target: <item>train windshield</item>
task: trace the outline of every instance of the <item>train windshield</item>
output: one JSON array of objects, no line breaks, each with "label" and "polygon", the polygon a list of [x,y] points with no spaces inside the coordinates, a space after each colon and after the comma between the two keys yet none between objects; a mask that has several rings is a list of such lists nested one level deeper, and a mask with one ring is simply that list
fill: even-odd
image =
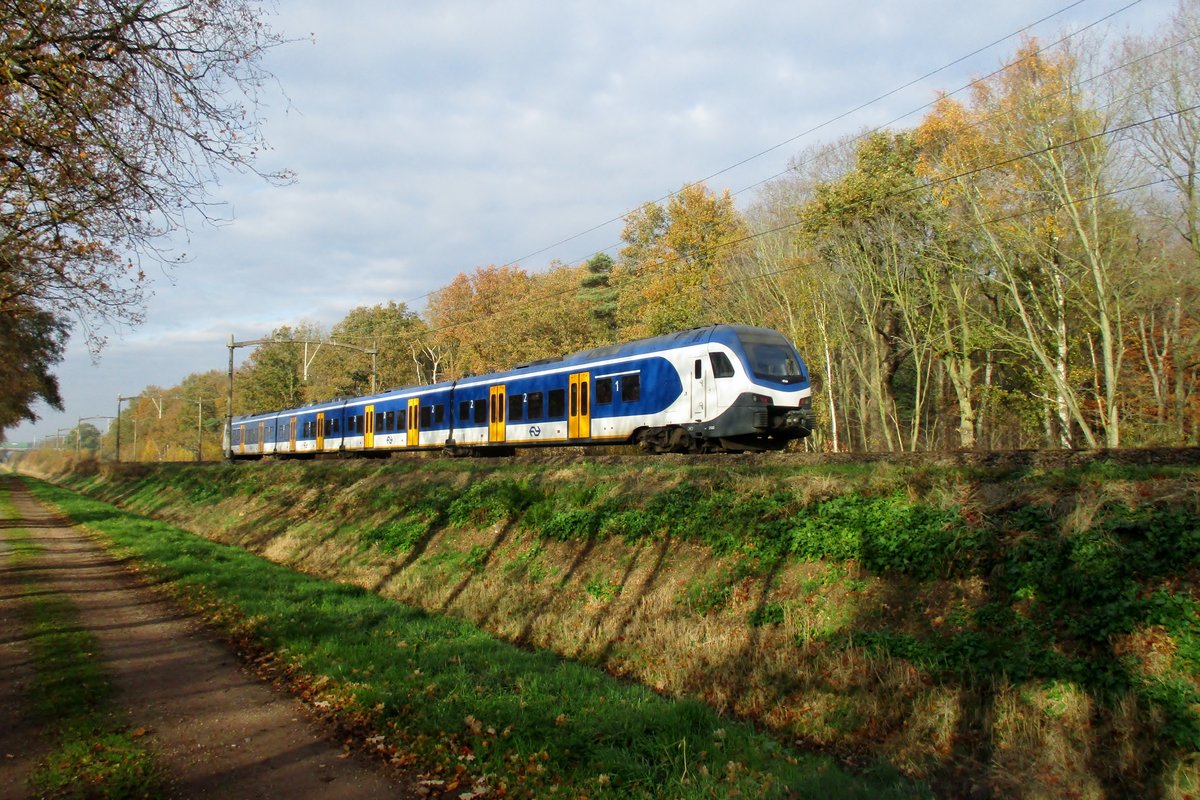
[{"label": "train windshield", "polygon": [[760,332],[740,332],[739,338],[745,350],[750,369],[757,378],[781,383],[798,383],[807,380],[803,363],[793,346],[780,334],[766,331]]}]

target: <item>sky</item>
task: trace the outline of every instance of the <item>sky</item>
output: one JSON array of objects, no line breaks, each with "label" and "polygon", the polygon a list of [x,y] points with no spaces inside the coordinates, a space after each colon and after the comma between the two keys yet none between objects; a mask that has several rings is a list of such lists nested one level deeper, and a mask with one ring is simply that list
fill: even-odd
[{"label": "sky", "polygon": [[[753,186],[782,173],[803,150],[874,126],[912,127],[939,91],[952,92],[1011,58],[1022,30],[1046,42],[1093,23],[1113,36],[1159,28],[1174,9],[1174,0],[1012,0],[998,4],[953,0],[674,0],[414,2],[387,0],[280,0],[267,19],[274,29],[295,41],[270,51],[264,63],[278,81],[263,94],[260,110],[270,148],[258,162],[263,170],[291,169],[297,178],[290,186],[272,186],[253,176],[228,174],[210,191],[227,221],[177,232],[168,245],[187,260],[169,272],[153,271],[145,322],[133,330],[102,331],[109,344],[94,358],[77,334],[56,371],[66,409],[35,408],[41,419],[6,432],[9,442],[30,442],[54,436],[82,419],[115,415],[118,397],[176,385],[190,374],[228,367],[228,341],[261,338],[280,326],[314,321],[328,329],[355,307],[395,301],[422,312],[426,295],[479,266],[516,263],[534,273],[555,260],[577,264],[603,249],[615,255],[625,213],[702,178],[713,191],[732,190],[743,207],[754,200]],[[251,351],[237,349],[239,364]]]}]

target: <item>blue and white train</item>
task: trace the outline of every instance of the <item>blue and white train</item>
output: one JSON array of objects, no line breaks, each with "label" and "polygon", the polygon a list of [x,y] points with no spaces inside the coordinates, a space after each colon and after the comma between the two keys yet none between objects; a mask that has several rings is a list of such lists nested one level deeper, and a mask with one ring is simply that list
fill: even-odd
[{"label": "blue and white train", "polygon": [[312,404],[296,409],[234,417],[224,445],[231,458],[311,457],[323,454],[378,455],[412,451],[444,450],[452,454],[507,455],[520,447],[637,443],[650,452],[766,451],[783,449],[789,442],[809,436],[814,425],[809,374],[795,347],[777,331],[744,326],[715,325],[594,349],[501,372],[423,386],[393,389],[369,396]]}]

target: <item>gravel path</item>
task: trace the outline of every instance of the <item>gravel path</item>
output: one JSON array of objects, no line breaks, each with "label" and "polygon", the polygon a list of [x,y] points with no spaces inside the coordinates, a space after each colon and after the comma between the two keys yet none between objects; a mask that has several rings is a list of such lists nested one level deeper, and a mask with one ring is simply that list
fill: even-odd
[{"label": "gravel path", "polygon": [[19,610],[33,580],[36,587],[65,592],[79,610],[82,624],[97,637],[117,691],[117,702],[128,711],[132,727],[145,727],[159,763],[172,778],[172,798],[272,798],[337,800],[413,797],[412,793],[390,780],[379,767],[351,756],[326,737],[298,700],[278,693],[242,669],[236,657],[195,620],[146,587],[123,564],[37,502],[16,478],[3,479],[22,520],[0,520],[0,528],[25,527],[45,553],[32,568],[14,568],[4,559],[0,564],[0,707],[7,722],[0,734],[0,800],[25,800],[24,780],[48,744],[23,713],[22,697],[31,669]]}]

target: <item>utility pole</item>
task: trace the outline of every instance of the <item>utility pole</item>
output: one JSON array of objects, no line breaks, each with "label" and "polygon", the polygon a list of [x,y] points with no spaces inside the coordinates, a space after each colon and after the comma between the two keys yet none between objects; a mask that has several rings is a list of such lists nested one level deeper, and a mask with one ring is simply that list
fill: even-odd
[{"label": "utility pole", "polygon": [[[121,405],[123,401],[131,401],[137,399],[141,395],[133,396],[121,396],[119,395],[117,399],[118,403],[116,421],[117,428],[116,433],[116,450],[115,459],[116,463],[120,463],[121,459],[120,455],[121,433]],[[136,457],[136,427],[135,430],[135,439],[134,443],[135,451],[135,459]]]}]

